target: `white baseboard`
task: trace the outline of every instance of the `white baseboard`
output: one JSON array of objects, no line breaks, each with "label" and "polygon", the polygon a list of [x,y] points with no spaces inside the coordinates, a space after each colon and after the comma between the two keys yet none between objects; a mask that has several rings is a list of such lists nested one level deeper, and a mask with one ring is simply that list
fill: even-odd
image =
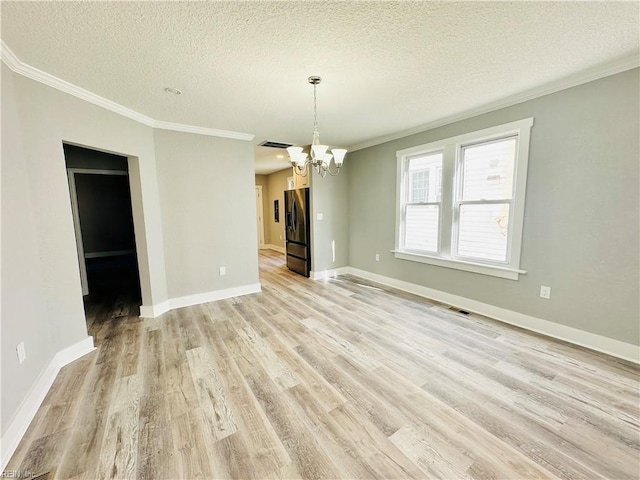
[{"label": "white baseboard", "polygon": [[350,273],[353,269],[350,267],[337,267],[339,268],[325,270],[321,271],[310,271],[310,278],[313,280],[323,280],[328,278],[332,278],[343,274]]},{"label": "white baseboard", "polygon": [[286,253],[285,247],[280,246],[272,244],[265,244],[264,247],[264,249],[268,249],[273,250],[280,253]]},{"label": "white baseboard", "polygon": [[144,306],[140,306],[140,318],[155,318],[171,310],[184,307],[202,304],[224,299],[255,293],[261,292],[261,285],[258,283],[218,290],[174,298],[156,305]]},{"label": "white baseboard", "polygon": [[21,404],[4,434],[0,440],[0,473],[4,470],[36,414],[61,368],[95,349],[93,342],[93,337],[89,336],[83,340],[72,345],[56,353],[51,361],[40,375],[26,397]]},{"label": "white baseboard", "polygon": [[257,283],[208,292],[170,299],[169,302],[171,310],[179,308],[211,302],[223,299],[245,295],[255,293],[259,293],[261,290],[261,285]]},{"label": "white baseboard", "polygon": [[445,292],[351,267],[345,267],[343,272],[379,283],[394,288],[444,303],[472,312],[484,315],[500,321],[577,345],[584,347],[635,363],[640,363],[640,347],[635,345],[535,317]]},{"label": "white baseboard", "polygon": [[95,349],[92,336],[88,336],[87,338],[68,347],[58,352],[54,357],[60,369],[66,365],[89,353]]},{"label": "white baseboard", "polygon": [[141,305],[140,310],[140,318],[155,318],[167,312],[171,309],[169,300],[153,305]]}]

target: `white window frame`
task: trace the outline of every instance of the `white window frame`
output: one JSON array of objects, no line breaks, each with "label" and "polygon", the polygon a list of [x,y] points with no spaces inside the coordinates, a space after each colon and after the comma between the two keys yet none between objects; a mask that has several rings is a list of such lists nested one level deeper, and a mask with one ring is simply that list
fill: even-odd
[{"label": "white window frame", "polygon": [[[404,220],[407,206],[414,205],[437,206],[439,210],[438,215],[438,228],[440,233],[442,226],[442,198],[438,201],[432,202],[427,201],[423,202],[410,202],[409,200],[411,195],[410,188],[410,181],[409,162],[412,158],[439,154],[443,154],[443,163],[444,161],[444,151],[441,149],[434,149],[436,150],[425,151],[421,151],[419,155],[408,155],[406,156],[402,166],[402,176],[405,180],[403,182],[401,196],[402,194],[402,218]],[[396,232],[396,245],[398,245],[398,234],[402,245],[404,242],[405,230],[404,221],[401,223],[401,230]],[[438,235],[436,250],[433,254],[440,252],[440,241],[441,235]],[[408,249],[402,250],[409,253],[423,254],[421,252]],[[432,254],[429,252],[425,252],[425,254]]]},{"label": "white window frame", "polygon": [[[530,132],[534,122],[532,117],[516,121],[397,151],[397,179],[395,248],[392,252],[396,258],[515,280],[527,272],[520,269],[520,264],[530,137]],[[466,259],[456,256],[455,250],[460,198],[462,162],[461,154],[462,147],[517,136],[517,144],[513,183],[513,194],[511,202],[507,246],[507,262],[501,262]],[[438,248],[437,253],[411,251],[404,248],[404,227],[405,209],[408,198],[408,160],[418,155],[432,154],[443,151],[442,178],[442,197],[440,202]]]}]

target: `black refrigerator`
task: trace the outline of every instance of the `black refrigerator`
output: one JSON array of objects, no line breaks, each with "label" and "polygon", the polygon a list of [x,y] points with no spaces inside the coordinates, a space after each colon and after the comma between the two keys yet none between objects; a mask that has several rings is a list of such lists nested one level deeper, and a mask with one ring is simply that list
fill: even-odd
[{"label": "black refrigerator", "polygon": [[287,267],[291,270],[304,276],[309,277],[311,268],[310,227],[311,218],[310,215],[309,188],[290,190],[285,191],[285,217],[286,239],[286,251]]}]

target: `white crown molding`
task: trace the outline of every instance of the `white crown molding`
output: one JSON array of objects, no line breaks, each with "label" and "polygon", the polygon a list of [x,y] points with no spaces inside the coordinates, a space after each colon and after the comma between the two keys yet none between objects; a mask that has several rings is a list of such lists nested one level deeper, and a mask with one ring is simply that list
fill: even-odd
[{"label": "white crown molding", "polygon": [[2,61],[14,72],[38,82],[56,89],[123,116],[153,128],[183,132],[210,136],[250,141],[254,140],[254,135],[245,133],[188,125],[155,120],[147,116],[98,95],[22,62],[2,40],[0,40],[0,52]]},{"label": "white crown molding", "polygon": [[15,452],[22,438],[26,432],[58,374],[61,368],[95,349],[93,342],[93,337],[89,336],[83,340],[72,345],[58,352],[40,375],[18,409],[7,429],[0,439],[0,472],[3,472],[11,457]]},{"label": "white crown molding", "polygon": [[102,97],[43,71],[22,62],[10,49],[2,40],[0,45],[2,60],[10,69],[17,73],[33,80],[101,107],[131,119],[148,126],[152,127],[155,121],[151,118]]},{"label": "white crown molding", "polygon": [[18,59],[10,48],[0,39],[0,57],[3,63],[5,63],[12,71],[17,72],[20,67],[21,69],[22,62]]},{"label": "white crown molding", "polygon": [[[371,139],[347,148],[351,152],[377,145],[470,118],[520,103],[632,69],[640,66],[640,56],[633,55],[586,70],[567,77],[485,105],[452,115],[409,129]],[[1,39],[0,41],[0,52],[2,61],[14,72],[136,121],[153,128],[248,141],[252,141],[256,137],[251,134],[196,126],[155,120],[147,116],[109,100],[22,62]]]},{"label": "white crown molding", "polygon": [[600,65],[538,87],[474,108],[445,117],[416,127],[391,134],[374,138],[349,147],[351,152],[377,145],[391,141],[477,116],[531,100],[550,94],[632,69],[640,66],[640,56],[634,55]]},{"label": "white crown molding", "polygon": [[230,131],[182,124],[160,121],[154,121],[153,128],[182,132],[204,135],[241,140],[250,141],[254,140],[254,135],[240,132]]}]

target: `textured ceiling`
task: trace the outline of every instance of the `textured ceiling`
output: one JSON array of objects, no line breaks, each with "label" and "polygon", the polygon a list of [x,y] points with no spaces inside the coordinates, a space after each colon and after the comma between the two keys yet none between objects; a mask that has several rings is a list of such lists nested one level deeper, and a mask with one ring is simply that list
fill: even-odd
[{"label": "textured ceiling", "polygon": [[[639,2],[322,2],[2,2],[2,39],[23,62],[157,120],[256,134],[256,144],[266,139],[301,144],[309,143],[313,124],[312,87],[306,82],[309,75],[321,75],[324,81],[318,88],[319,124],[322,142],[332,145],[349,146],[421,125],[504,98],[613,60],[638,54]],[[166,95],[164,87],[176,87],[184,93],[180,96]]]}]

